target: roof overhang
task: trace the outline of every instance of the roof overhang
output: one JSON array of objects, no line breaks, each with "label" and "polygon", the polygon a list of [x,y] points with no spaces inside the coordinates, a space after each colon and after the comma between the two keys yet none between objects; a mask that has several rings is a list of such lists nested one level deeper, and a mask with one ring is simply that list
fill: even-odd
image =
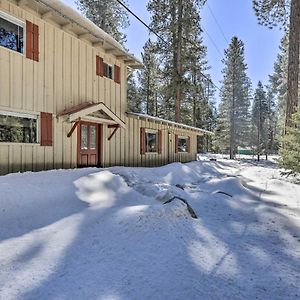
[{"label": "roof overhang", "polygon": [[199,135],[203,135],[205,134],[210,135],[214,135],[214,133],[210,131],[205,130],[200,128],[187,125],[180,123],[175,122],[160,118],[151,116],[146,114],[135,113],[131,112],[127,112],[127,115],[130,117],[134,117],[140,119],[142,119],[154,122],[158,122],[162,124],[164,124],[171,127],[176,128],[183,130],[192,131],[198,134]]},{"label": "roof overhang", "polygon": [[56,23],[64,30],[73,32],[80,39],[88,40],[94,47],[101,47],[104,51],[113,55],[118,59],[123,61],[129,67],[135,69],[139,69],[143,68],[143,63],[132,54],[130,53],[110,35],[97,26],[77,11],[70,7],[60,0],[22,0],[16,1],[10,0],[11,2],[16,3],[24,8],[27,8],[39,13],[42,19],[54,21]]},{"label": "roof overhang", "polygon": [[104,102],[98,103],[86,102],[64,110],[57,115],[58,118],[63,118],[69,122],[85,121],[97,123],[105,123],[110,125],[115,124],[119,124],[122,128],[126,128],[126,123],[122,120],[103,103]]}]

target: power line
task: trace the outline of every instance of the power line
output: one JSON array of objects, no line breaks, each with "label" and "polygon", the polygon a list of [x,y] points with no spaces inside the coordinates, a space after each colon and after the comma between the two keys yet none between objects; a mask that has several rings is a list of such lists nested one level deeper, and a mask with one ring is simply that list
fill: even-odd
[{"label": "power line", "polygon": [[202,29],[206,34],[217,51],[220,55],[222,59],[223,55],[222,52],[220,50],[214,41],[214,40],[204,28],[202,26]]},{"label": "power line", "polygon": [[220,24],[214,14],[207,1],[207,6],[210,12],[210,13],[212,16],[220,31],[223,37],[227,44],[229,44],[229,42]]},{"label": "power line", "polygon": [[[133,16],[140,22],[151,32],[167,45],[168,45],[168,42],[167,42],[156,32],[149,26],[139,17],[128,7],[121,1],[120,0],[116,0],[119,4]],[[210,79],[210,78],[200,71],[198,72],[206,79],[216,88],[220,91],[222,90]],[[216,48],[221,55],[222,58],[222,55],[220,51],[216,45],[213,40],[205,30],[204,30],[209,37]],[[185,38],[183,39],[187,40],[189,43],[193,44],[191,41]],[[196,47],[199,49],[200,49],[200,47]]]},{"label": "power line", "polygon": [[121,1],[117,0],[116,0],[118,3],[132,15],[140,22],[151,32],[154,34],[162,41],[166,44],[169,44],[166,41],[153,30],[139,17],[123,3]]}]

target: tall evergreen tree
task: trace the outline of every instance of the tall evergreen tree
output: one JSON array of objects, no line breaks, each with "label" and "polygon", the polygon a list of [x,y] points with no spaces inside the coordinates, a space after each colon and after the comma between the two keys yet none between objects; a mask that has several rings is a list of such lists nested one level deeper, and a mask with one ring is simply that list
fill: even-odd
[{"label": "tall evergreen tree", "polygon": [[[194,57],[199,57],[199,53],[207,51],[202,45],[199,9],[202,7],[206,0],[172,0],[149,0],[148,9],[152,15],[151,22],[151,27],[163,38],[157,40],[155,53],[158,57],[160,65],[162,84],[163,87],[161,93],[163,100],[162,114],[165,118],[172,119],[179,122],[186,119],[183,115],[188,113],[189,109],[186,105],[190,88],[194,83],[196,75],[191,76],[191,62],[195,63]],[[200,61],[196,61],[198,70],[203,70]]]},{"label": "tall evergreen tree", "polygon": [[281,41],[280,48],[280,52],[277,56],[277,58],[274,64],[274,69],[273,74],[269,76],[270,87],[272,92],[274,96],[277,107],[279,122],[278,134],[281,135],[284,131],[286,111],[287,99],[287,84],[288,62],[288,33],[286,33]]},{"label": "tall evergreen tree", "polygon": [[286,147],[280,149],[280,154],[279,165],[286,170],[284,173],[286,175],[293,175],[300,174],[300,150],[299,152],[300,146],[300,110],[298,107],[298,111],[292,115],[292,122],[291,126],[287,128],[287,135],[284,136],[282,141]]},{"label": "tall evergreen tree", "polygon": [[140,94],[141,101],[144,103],[145,111],[148,114],[154,116],[160,116],[160,90],[161,88],[159,78],[159,66],[157,58],[154,51],[155,47],[154,43],[149,39],[145,44],[143,48],[142,58],[144,66],[144,69],[141,70],[139,74]]},{"label": "tall evergreen tree", "polygon": [[119,42],[124,45],[126,41],[126,34],[121,31],[129,26],[129,20],[128,15],[124,8],[115,0],[76,0],[77,5],[80,10],[85,16],[102,29],[107,33],[111,35]]},{"label": "tall evergreen tree", "polygon": [[235,158],[236,151],[238,146],[247,146],[249,142],[250,118],[249,112],[250,102],[251,83],[246,73],[247,67],[244,56],[244,43],[236,37],[233,37],[227,50],[225,50],[225,57],[222,61],[224,65],[223,74],[223,78],[221,90],[221,100],[217,122],[216,134],[217,146],[221,149],[229,149],[231,159]]},{"label": "tall evergreen tree", "polygon": [[255,136],[254,140],[256,140],[256,148],[258,162],[260,159],[260,155],[264,149],[267,158],[268,144],[268,125],[269,109],[267,100],[267,96],[262,83],[259,81],[256,89],[254,94],[252,110],[252,118],[253,126],[255,130],[254,132]]},{"label": "tall evergreen tree", "polygon": [[270,153],[274,153],[277,152],[278,148],[278,138],[277,140],[278,132],[278,120],[279,120],[278,116],[279,116],[276,103],[276,99],[271,85],[270,84],[266,86],[267,92],[266,91],[267,97],[268,114],[267,119],[267,143],[266,154]]},{"label": "tall evergreen tree", "polygon": [[285,25],[288,21],[289,33],[288,67],[287,92],[286,118],[285,122],[286,126],[290,126],[291,115],[296,111],[298,105],[299,85],[300,50],[300,0],[253,0],[253,6],[260,24],[266,25],[270,27],[280,23]]},{"label": "tall evergreen tree", "polygon": [[131,69],[131,72],[128,72],[127,85],[127,109],[129,112],[142,113],[143,111],[143,105],[142,100],[140,96],[139,88],[137,84],[136,74]]}]

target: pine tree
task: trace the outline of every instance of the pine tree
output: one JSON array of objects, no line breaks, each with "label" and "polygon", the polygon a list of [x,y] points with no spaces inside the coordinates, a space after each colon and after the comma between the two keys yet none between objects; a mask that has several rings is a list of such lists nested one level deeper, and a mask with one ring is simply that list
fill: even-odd
[{"label": "pine tree", "polygon": [[268,153],[273,153],[277,152],[278,148],[278,120],[279,120],[278,116],[279,116],[276,103],[276,99],[271,85],[266,85],[267,93],[266,91],[267,97],[268,114],[267,119],[267,140],[266,155],[268,155]]},{"label": "pine tree", "polygon": [[285,123],[286,126],[290,126],[291,115],[296,111],[298,105],[299,85],[300,50],[300,0],[253,0],[253,6],[260,24],[266,25],[272,28],[272,26],[279,24],[285,25],[289,20],[289,37],[288,64],[287,95],[287,99]]},{"label": "pine tree", "polygon": [[254,96],[253,100],[252,113],[252,121],[254,126],[256,139],[256,149],[258,162],[260,160],[260,156],[263,149],[267,154],[268,142],[268,119],[269,115],[268,110],[269,110],[268,105],[266,93],[264,89],[263,84],[259,80]]},{"label": "pine tree", "polygon": [[216,135],[216,144],[219,149],[229,149],[231,159],[235,158],[236,151],[238,146],[248,146],[249,142],[250,124],[250,117],[249,113],[251,85],[250,81],[246,74],[247,66],[244,57],[244,43],[236,37],[233,37],[227,50],[225,50],[225,57],[222,61],[224,65],[223,74],[223,78],[221,90],[221,100],[217,122]]},{"label": "pine tree", "polygon": [[129,69],[127,81],[127,111],[131,112],[140,113],[144,112],[142,100],[140,96],[140,92],[137,83],[136,75],[131,69],[131,73]]},{"label": "pine tree", "polygon": [[298,111],[292,115],[291,127],[287,127],[287,135],[284,136],[282,141],[285,146],[281,148],[280,153],[279,166],[287,170],[282,174],[289,175],[295,175],[300,173],[300,150],[299,152],[300,146],[300,110],[298,107]]},{"label": "pine tree", "polygon": [[273,74],[269,76],[269,86],[270,90],[269,92],[274,99],[275,105],[273,120],[274,142],[273,146],[275,151],[277,151],[280,145],[279,140],[280,142],[281,138],[285,133],[286,110],[287,104],[287,96],[288,60],[288,32],[286,31],[281,41],[280,47],[280,51],[274,64],[274,70]]},{"label": "pine tree", "polygon": [[[179,122],[183,120],[189,119],[190,106],[187,105],[190,88],[195,83],[196,74],[192,75],[191,62],[195,63],[195,57],[199,58],[199,53],[203,53],[207,50],[202,46],[200,19],[199,9],[202,7],[206,0],[176,0],[172,1],[166,0],[151,0],[148,5],[148,9],[152,15],[151,24],[152,29],[158,33],[162,38],[157,40],[155,52],[160,63],[160,76],[162,84],[161,94],[163,101],[163,106],[161,111],[164,117]],[[201,71],[200,61],[198,61],[197,68]]]},{"label": "pine tree", "polygon": [[159,70],[157,58],[154,52],[155,46],[153,42],[149,39],[145,44],[143,48],[142,58],[144,67],[139,73],[140,95],[141,101],[144,103],[146,115],[147,114],[154,116],[160,116],[160,91],[159,74]]},{"label": "pine tree", "polygon": [[89,19],[99,27],[107,33],[111,35],[119,42],[124,45],[126,41],[126,34],[121,31],[129,26],[129,20],[128,15],[124,8],[115,0],[76,0],[76,3],[81,12]]},{"label": "pine tree", "polygon": [[274,96],[277,107],[279,123],[278,131],[278,135],[282,135],[284,131],[286,111],[287,99],[287,84],[288,62],[288,34],[287,31],[281,41],[280,47],[280,51],[274,64],[274,70],[273,74],[269,76],[270,88]]}]

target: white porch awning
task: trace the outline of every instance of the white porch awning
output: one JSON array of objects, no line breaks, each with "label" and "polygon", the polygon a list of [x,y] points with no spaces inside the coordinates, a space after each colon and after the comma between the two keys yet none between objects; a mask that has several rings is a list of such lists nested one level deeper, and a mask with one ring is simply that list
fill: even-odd
[{"label": "white porch awning", "polygon": [[116,124],[120,125],[122,128],[126,128],[125,122],[118,117],[115,113],[102,102],[98,103],[86,102],[81,104],[80,104],[70,108],[63,111],[57,115],[59,118],[64,117],[70,122],[85,121],[97,123]]}]

